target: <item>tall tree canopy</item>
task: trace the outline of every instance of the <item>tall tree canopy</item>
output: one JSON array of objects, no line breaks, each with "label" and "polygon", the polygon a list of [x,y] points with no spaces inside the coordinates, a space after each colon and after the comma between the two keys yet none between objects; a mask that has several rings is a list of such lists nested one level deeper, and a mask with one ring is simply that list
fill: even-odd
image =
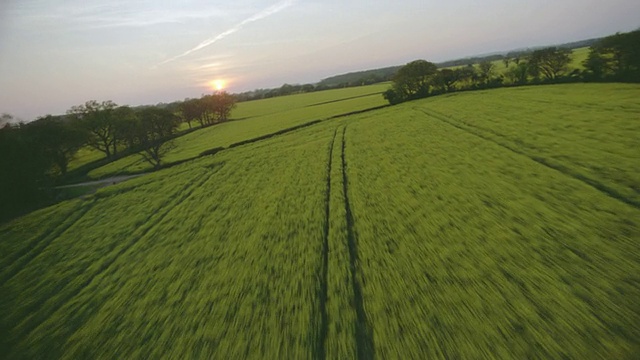
[{"label": "tall tree canopy", "polygon": [[226,92],[217,92],[213,94],[205,95],[198,99],[186,99],[179,107],[179,112],[184,121],[189,123],[190,128],[192,120],[200,123],[202,127],[212,125],[221,122],[227,121],[231,111],[236,105],[236,98]]},{"label": "tall tree canopy", "polygon": [[538,77],[541,73],[547,80],[553,80],[564,74],[568,70],[568,66],[571,61],[571,50],[562,48],[550,47],[544,49],[533,51],[530,56],[528,64],[534,77]]},{"label": "tall tree canopy", "polygon": [[104,153],[108,158],[117,153],[118,134],[117,125],[117,118],[114,112],[118,105],[111,101],[98,102],[94,100],[91,100],[82,105],[72,107],[67,113],[72,117],[75,125],[79,128],[87,132],[87,144],[92,147]]},{"label": "tall tree canopy", "polygon": [[0,190],[0,222],[30,210],[39,204],[46,203],[49,195],[47,190],[51,184],[50,170],[53,163],[52,156],[43,145],[43,141],[48,135],[43,133],[41,126],[33,124],[18,124],[8,123],[0,128]]},{"label": "tall tree canopy", "polygon": [[69,121],[65,121],[62,117],[58,116],[46,115],[27,125],[33,137],[37,140],[38,145],[50,160],[53,165],[51,171],[54,174],[66,174],[69,162],[71,161],[77,152],[86,142],[86,133],[72,125]]},{"label": "tall tree canopy", "polygon": [[428,96],[431,86],[438,86],[434,80],[438,75],[437,66],[430,62],[423,60],[415,60],[405,65],[399,69],[393,79],[393,87],[382,94],[391,104],[396,104],[405,101]]},{"label": "tall tree canopy", "polygon": [[425,96],[428,94],[432,77],[437,73],[437,66],[434,64],[425,60],[416,60],[407,64],[399,69],[394,78],[394,87],[396,91],[400,93],[403,97],[410,98]]},{"label": "tall tree canopy", "polygon": [[130,121],[130,137],[133,148],[137,149],[144,159],[150,163],[155,167],[159,167],[164,156],[167,152],[173,148],[173,137],[180,123],[180,119],[169,110],[157,108],[146,108],[137,112],[135,118]]},{"label": "tall tree canopy", "polygon": [[621,34],[616,34],[603,39],[591,47],[588,57],[583,64],[592,78],[597,79],[610,79],[618,81],[623,81],[640,82],[640,29],[632,32]]}]

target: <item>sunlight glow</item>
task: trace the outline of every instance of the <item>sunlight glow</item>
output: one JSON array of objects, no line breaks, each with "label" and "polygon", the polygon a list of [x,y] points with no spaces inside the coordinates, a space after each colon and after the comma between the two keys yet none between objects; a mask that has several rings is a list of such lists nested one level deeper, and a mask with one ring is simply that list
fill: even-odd
[{"label": "sunlight glow", "polygon": [[224,89],[226,84],[225,85],[225,81],[220,79],[218,79],[210,82],[211,87],[215,90],[220,91]]}]

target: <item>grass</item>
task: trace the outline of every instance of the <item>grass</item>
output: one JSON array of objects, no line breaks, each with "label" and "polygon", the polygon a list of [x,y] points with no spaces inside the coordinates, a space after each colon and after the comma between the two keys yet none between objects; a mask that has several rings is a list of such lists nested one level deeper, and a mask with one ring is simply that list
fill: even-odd
[{"label": "grass", "polygon": [[584,71],[584,67],[583,63],[586,59],[587,60],[590,49],[589,47],[584,47],[582,48],[574,49],[572,53],[572,61],[570,65],[571,68],[579,69]]},{"label": "grass", "polygon": [[[65,203],[42,225],[53,229],[48,236],[2,229],[4,235],[11,231],[11,244],[37,244],[23,256],[33,257],[20,271],[3,271],[3,309],[12,309],[3,320],[3,327],[13,329],[7,341],[13,345],[11,354],[31,357],[63,355],[61,343],[66,357],[116,357],[169,355],[168,348],[175,356],[198,357],[208,354],[215,357],[243,357],[247,352],[273,358],[308,357],[314,346],[318,300],[316,296],[322,239],[323,207],[326,173],[327,146],[334,130],[315,130],[304,135],[274,140],[253,148],[236,148],[221,156],[211,157],[102,190],[88,200]],[[33,215],[41,219],[52,208]],[[190,338],[174,335],[189,332]],[[43,279],[37,273],[50,275]],[[262,146],[270,151],[257,151]]]},{"label": "grass", "polygon": [[[634,304],[640,293],[637,283],[640,266],[638,251],[640,211],[570,176],[443,121],[422,111],[434,107],[436,101],[427,100],[403,105],[353,122],[347,128],[347,159],[349,179],[349,199],[352,203],[362,277],[364,301],[377,355],[381,358],[471,358],[484,357],[517,358],[630,358],[638,351],[639,317]],[[439,100],[453,116],[468,109],[456,102]],[[481,100],[502,99],[499,93],[491,92],[480,98],[468,97],[464,103],[470,106]]]},{"label": "grass", "polygon": [[106,156],[101,152],[93,148],[88,147],[84,147],[79,150],[69,164],[68,169],[70,171],[78,168],[89,163],[102,159]]},{"label": "grass", "polygon": [[[0,350],[8,358],[156,358],[454,358],[633,358],[640,350],[640,317],[636,304],[640,294],[640,207],[634,205],[640,160],[633,134],[638,134],[637,86],[617,84],[539,86],[452,94],[325,121],[285,134],[230,149],[102,189],[84,199],[66,201],[0,226],[0,330]],[[591,173],[584,168],[604,168]]]},{"label": "grass", "polygon": [[[316,120],[320,120],[350,112],[368,109],[387,104],[380,94],[389,84],[375,85],[302,94],[239,103],[237,108],[233,113],[233,119],[239,119],[193,132],[176,139],[176,148],[167,154],[164,163],[172,163],[195,157],[204,151],[218,147],[226,147],[234,143],[248,139],[257,137]],[[119,174],[133,173],[150,170],[152,166],[144,161],[140,156],[134,154],[89,172],[89,178],[102,178]]]},{"label": "grass", "polygon": [[[583,48],[572,49],[571,60],[568,66],[569,70],[568,73],[575,69],[584,70],[583,62],[587,59],[589,52],[589,47],[583,47]],[[511,60],[508,67],[504,64],[503,60],[495,60],[491,62],[494,66],[492,71],[494,76],[504,75],[508,69],[512,68],[517,65]],[[446,67],[449,69],[455,69],[464,67],[467,65],[459,65],[461,66]],[[526,62],[526,57],[522,59]]]},{"label": "grass", "polygon": [[[640,146],[640,122],[637,117],[640,112],[640,87],[636,85],[614,84],[572,84],[559,86],[529,87],[514,89],[499,89],[493,92],[476,92],[460,96],[436,97],[423,109],[426,113],[449,122],[510,149],[514,150],[586,181],[618,198],[640,205],[640,163],[637,150]],[[451,111],[453,105],[458,107],[456,111]]]}]

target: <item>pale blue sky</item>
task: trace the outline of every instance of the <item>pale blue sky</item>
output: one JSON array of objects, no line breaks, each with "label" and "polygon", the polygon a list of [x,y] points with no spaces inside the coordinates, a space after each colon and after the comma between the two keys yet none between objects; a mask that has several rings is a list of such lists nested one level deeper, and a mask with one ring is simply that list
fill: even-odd
[{"label": "pale blue sky", "polygon": [[259,88],[276,87],[286,83],[307,83],[340,73],[401,64],[420,58],[436,62],[460,57],[524,47],[554,44],[607,35],[640,27],[640,0],[458,0],[454,1],[410,0],[389,1],[373,0],[247,0],[225,1],[183,0],[1,0],[0,5],[0,113],[7,112],[27,120],[49,113],[58,114],[89,99],[112,100],[120,104],[136,105],[179,100],[212,91],[209,82],[218,79],[225,80],[229,91],[236,92]]}]

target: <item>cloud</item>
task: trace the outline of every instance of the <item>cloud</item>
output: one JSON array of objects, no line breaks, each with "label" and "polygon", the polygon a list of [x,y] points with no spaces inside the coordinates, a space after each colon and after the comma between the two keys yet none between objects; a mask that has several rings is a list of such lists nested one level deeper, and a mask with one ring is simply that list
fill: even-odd
[{"label": "cloud", "polygon": [[193,48],[183,53],[168,59],[158,64],[158,65],[162,65],[183,57],[209,46],[217,42],[242,29],[247,24],[266,18],[284,10],[294,4],[296,0],[283,0],[257,13],[214,37],[205,40]]},{"label": "cloud", "polygon": [[60,3],[45,8],[26,1],[12,9],[12,16],[34,23],[51,25],[58,29],[62,25],[72,31],[79,31],[99,29],[124,28],[128,27],[135,28],[174,23],[188,23],[194,20],[221,18],[229,15],[227,11],[215,5],[189,6],[170,4],[154,7],[152,3],[114,0],[85,0],[79,3],[59,1]]}]

